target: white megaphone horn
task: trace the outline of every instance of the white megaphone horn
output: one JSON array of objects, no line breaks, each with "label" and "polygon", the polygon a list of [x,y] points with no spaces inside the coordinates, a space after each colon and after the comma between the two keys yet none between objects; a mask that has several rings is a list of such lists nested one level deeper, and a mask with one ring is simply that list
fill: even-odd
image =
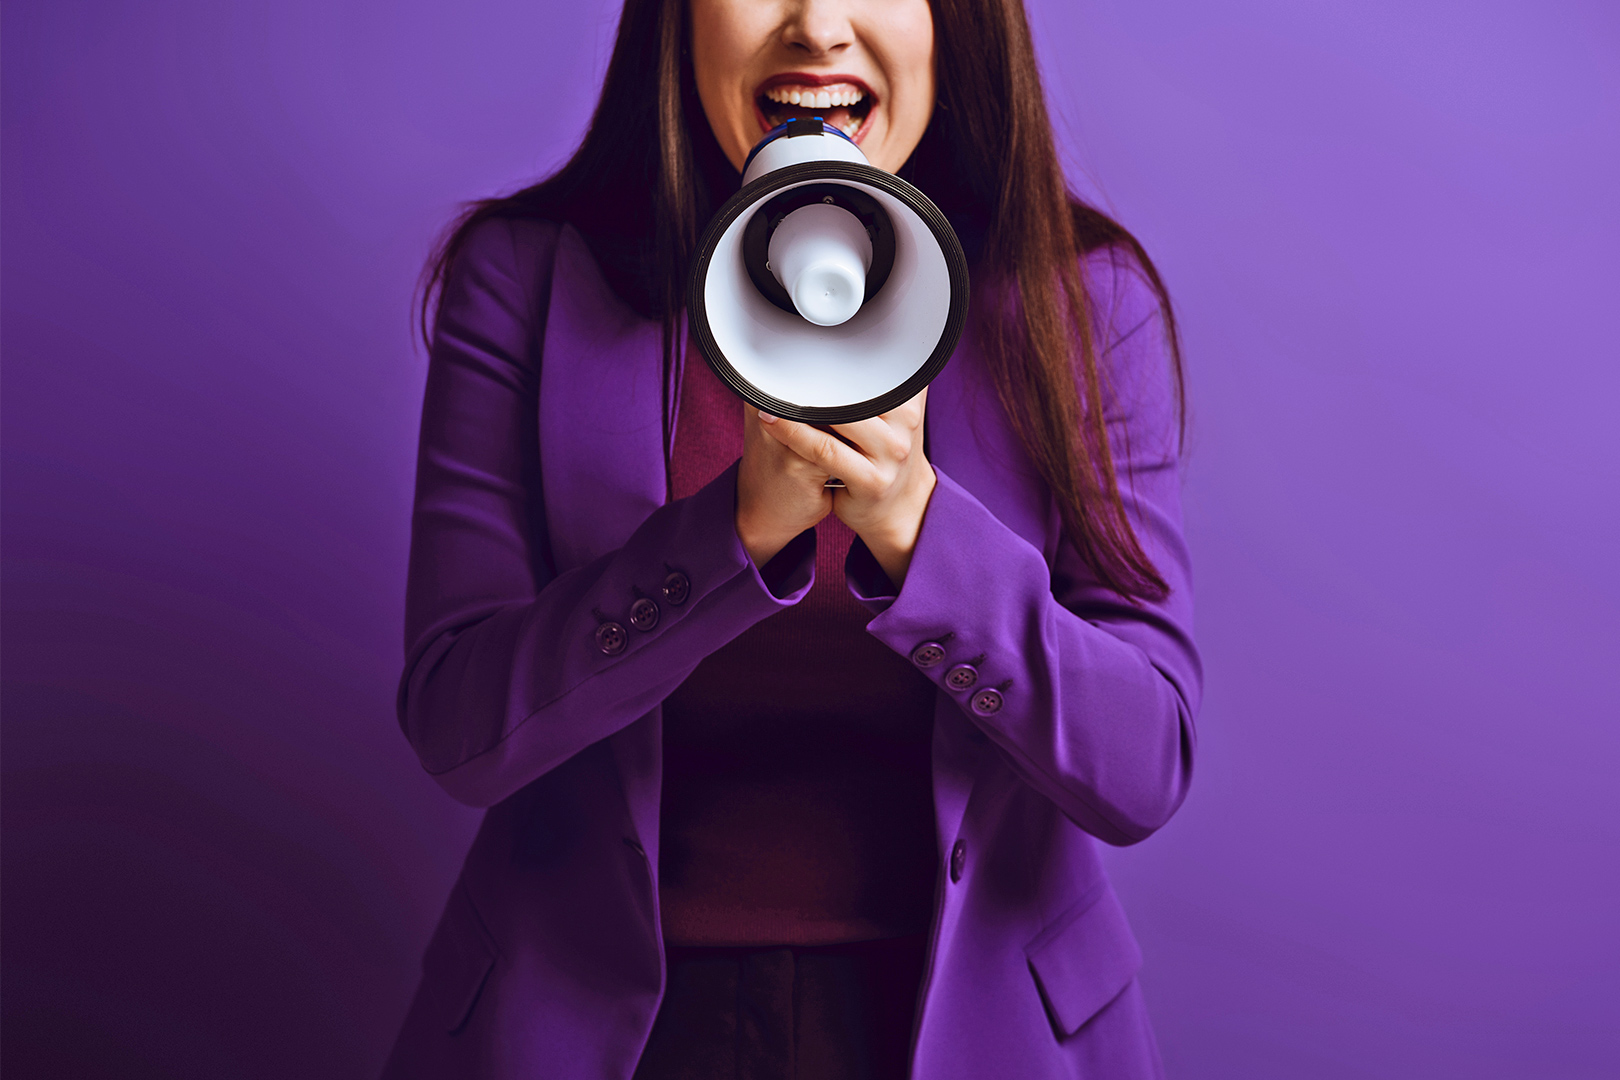
[{"label": "white megaphone horn", "polygon": [[744,167],[743,186],[721,209],[702,236],[689,281],[688,312],[691,338],[718,377],[747,402],[774,415],[816,424],[850,423],[886,412],[916,395],[942,370],[958,343],[966,318],[968,291],[966,259],[954,231],[938,208],[912,184],[872,166],[848,136],[819,118],[801,118],[779,125],[753,149]]}]

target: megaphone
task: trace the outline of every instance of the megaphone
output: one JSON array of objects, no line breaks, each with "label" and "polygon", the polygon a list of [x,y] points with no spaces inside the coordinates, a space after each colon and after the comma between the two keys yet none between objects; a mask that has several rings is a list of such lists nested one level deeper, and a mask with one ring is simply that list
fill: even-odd
[{"label": "megaphone", "polygon": [[958,343],[966,318],[969,278],[963,248],[943,214],[916,186],[871,165],[845,133],[817,118],[794,118],[772,130],[751,152],[744,167],[742,189],[726,202],[702,236],[689,280],[687,303],[690,338],[719,378],[748,403],[774,415],[815,424],[849,423],[884,413],[915,396],[943,369]]}]

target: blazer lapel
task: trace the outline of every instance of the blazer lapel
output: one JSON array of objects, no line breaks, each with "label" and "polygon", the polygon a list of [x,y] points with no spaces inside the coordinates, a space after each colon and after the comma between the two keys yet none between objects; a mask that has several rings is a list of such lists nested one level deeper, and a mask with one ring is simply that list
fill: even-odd
[{"label": "blazer lapel", "polygon": [[666,484],[663,444],[661,331],[658,324],[635,315],[607,286],[581,236],[566,224],[559,235],[540,370],[539,408],[540,464],[551,550],[559,573],[581,566],[623,545],[634,531],[665,500]]},{"label": "blazer lapel", "polygon": [[927,409],[929,460],[972,494],[999,519],[1051,559],[1049,497],[1045,486],[1022,448],[998,401],[996,390],[969,335],[965,335],[952,360],[929,387]]}]

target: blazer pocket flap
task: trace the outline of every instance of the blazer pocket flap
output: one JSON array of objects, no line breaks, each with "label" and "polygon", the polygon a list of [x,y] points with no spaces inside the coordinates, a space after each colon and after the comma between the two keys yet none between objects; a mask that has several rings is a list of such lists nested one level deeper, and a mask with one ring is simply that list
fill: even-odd
[{"label": "blazer pocket flap", "polygon": [[434,1002],[434,1013],[445,1030],[454,1035],[465,1026],[495,964],[496,954],[494,943],[473,904],[464,881],[459,878],[452,890],[443,915],[425,951],[423,965],[425,987]]},{"label": "blazer pocket flap", "polygon": [[1122,908],[1111,887],[1104,883],[1094,895],[1081,900],[1046,928],[1026,949],[1029,964],[1059,1036],[1071,1035],[1129,985],[1142,964],[1142,955]]}]

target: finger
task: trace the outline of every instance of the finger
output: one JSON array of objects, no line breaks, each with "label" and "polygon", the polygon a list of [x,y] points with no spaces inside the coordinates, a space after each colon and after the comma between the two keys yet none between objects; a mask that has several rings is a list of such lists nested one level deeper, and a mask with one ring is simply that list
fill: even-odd
[{"label": "finger", "polygon": [[825,480],[830,476],[821,464],[802,455],[779,439],[768,437],[767,433],[772,429],[761,418],[757,410],[749,409],[749,439],[757,440],[762,444],[761,450],[767,453],[783,467],[800,476]]},{"label": "finger", "polygon": [[764,419],[768,414],[761,413],[762,430],[802,458],[812,462],[832,476],[837,476],[847,481],[852,477],[863,478],[872,472],[871,462],[860,452],[845,444],[828,432],[802,423],[781,418]]},{"label": "finger", "polygon": [[891,414],[884,415],[848,424],[833,425],[833,430],[856,444],[869,459],[878,460],[904,461],[909,454],[912,442],[911,428],[902,424],[898,425],[888,418]]},{"label": "finger", "polygon": [[[890,410],[866,421],[843,425],[833,425],[833,429],[843,436],[858,444],[869,457],[885,455],[904,462],[915,442],[914,432],[921,427],[925,418],[928,387],[925,387],[912,398]],[[877,424],[885,425],[889,431],[882,430]]]}]

